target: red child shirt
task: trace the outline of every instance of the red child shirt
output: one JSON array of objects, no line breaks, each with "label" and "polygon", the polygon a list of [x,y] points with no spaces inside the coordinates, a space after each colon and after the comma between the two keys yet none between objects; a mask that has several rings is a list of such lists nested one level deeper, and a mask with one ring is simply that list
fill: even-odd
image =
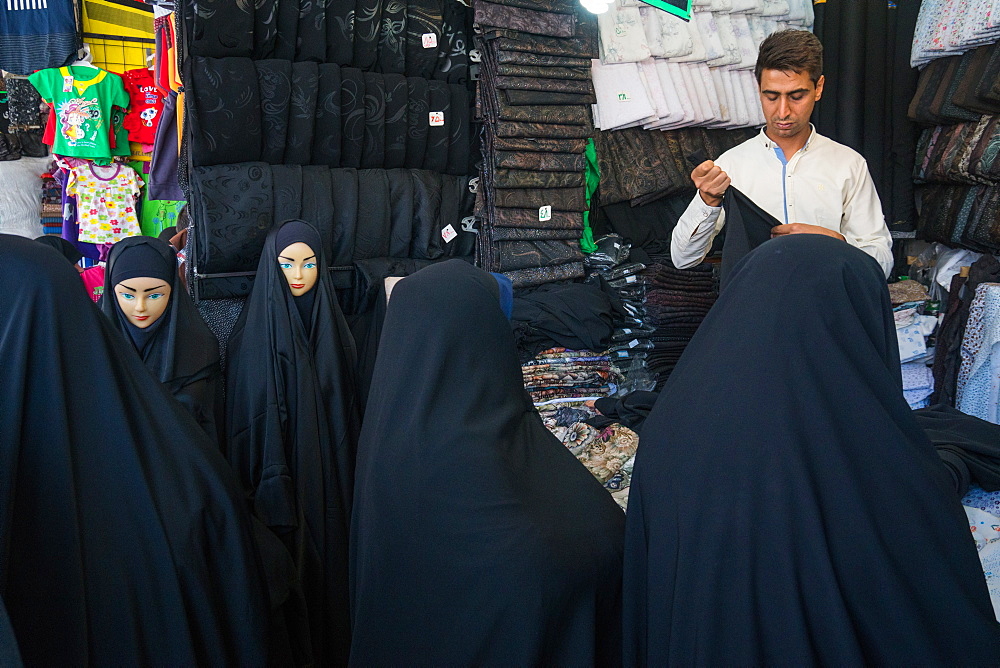
[{"label": "red child shirt", "polygon": [[126,71],[122,76],[123,81],[131,102],[129,111],[124,122],[124,126],[128,133],[130,141],[146,144],[154,144],[156,131],[162,111],[164,98],[152,75],[148,69],[143,68]]}]

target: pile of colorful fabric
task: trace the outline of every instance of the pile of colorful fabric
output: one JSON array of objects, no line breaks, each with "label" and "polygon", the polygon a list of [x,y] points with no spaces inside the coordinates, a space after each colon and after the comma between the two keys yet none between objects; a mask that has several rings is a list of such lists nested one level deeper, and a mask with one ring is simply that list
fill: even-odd
[{"label": "pile of colorful fabric", "polygon": [[522,371],[525,387],[536,404],[559,399],[604,397],[616,392],[619,377],[612,369],[610,359],[607,354],[581,350],[569,350],[565,348],[552,348],[542,352],[530,361],[522,365]]},{"label": "pile of colorful fabric", "polygon": [[677,269],[667,262],[648,266],[643,274],[648,283],[645,306],[646,312],[646,324],[653,327],[652,348],[647,357],[647,368],[656,375],[657,391],[663,386],[690,340],[717,298],[717,291],[712,265],[704,263],[690,269]]},{"label": "pile of colorful fabric", "polygon": [[581,243],[589,201],[588,194],[596,185],[596,157],[587,158],[588,138],[594,133],[589,106],[595,102],[590,74],[591,59],[597,56],[596,24],[594,17],[569,0],[499,0],[492,2],[475,0],[474,22],[482,31],[476,42],[482,56],[476,107],[484,122],[483,162],[476,210],[483,223],[478,241],[477,264],[490,271],[505,273],[517,288],[584,276]]},{"label": "pile of colorful fabric", "polygon": [[634,431],[620,424],[612,424],[602,428],[593,427],[585,422],[598,415],[596,410],[579,402],[564,402],[539,407],[539,412],[545,425],[604,486],[623,509],[627,507],[630,479],[640,438]]}]

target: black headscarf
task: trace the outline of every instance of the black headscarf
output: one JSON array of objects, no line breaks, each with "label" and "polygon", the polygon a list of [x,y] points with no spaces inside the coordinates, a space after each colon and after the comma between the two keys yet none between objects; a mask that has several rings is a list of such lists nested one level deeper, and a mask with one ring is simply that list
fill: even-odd
[{"label": "black headscarf", "polygon": [[[227,455],[253,502],[255,515],[280,537],[292,553],[305,596],[312,642],[312,657],[317,665],[345,663],[349,649],[350,634],[347,581],[347,542],[353,485],[354,464],[359,422],[354,376],[355,354],[353,341],[337,301],[322,246],[315,248],[319,272],[312,311],[304,322],[277,261],[288,222],[274,226],[266,239],[251,293],[229,339],[227,373]],[[292,227],[301,231],[301,220]],[[297,637],[302,629],[291,629]]]},{"label": "black headscarf", "polygon": [[881,269],[871,257],[841,241],[818,235],[790,235],[764,243],[735,268],[729,285],[691,341],[645,423],[632,479],[627,521],[623,622],[626,665],[991,665],[1000,655],[1000,635],[967,521],[940,460],[903,399],[894,323]]},{"label": "black headscarf", "polygon": [[4,381],[0,386],[0,582],[0,588],[23,658],[28,665],[71,665],[86,662],[103,665],[262,665],[265,659],[267,603],[251,537],[250,518],[232,471],[193,419],[149,374],[136,354],[121,354],[122,339],[78,288],[80,278],[64,261],[29,240],[0,234],[0,278],[6,287],[0,294],[0,355],[4,360]]},{"label": "black headscarf", "polygon": [[[275,242],[275,248],[279,254],[286,248],[295,243],[304,243],[317,253],[317,265],[319,261],[319,253],[322,249],[322,241],[318,232],[315,227],[301,220],[289,220],[279,227]],[[291,296],[302,322],[308,334],[311,324],[311,316],[317,293],[315,288],[300,296]]]},{"label": "black headscarf", "polygon": [[[98,306],[112,324],[130,341],[149,370],[193,416],[211,438],[219,442],[222,435],[224,399],[218,342],[201,317],[177,276],[175,252],[164,241],[148,237],[130,237],[115,244],[109,254],[105,275],[104,295]],[[121,310],[114,288],[118,283],[137,277],[152,277],[162,280],[172,288],[167,309],[156,322],[146,328],[135,327]]]},{"label": "black headscarf", "polygon": [[360,443],[351,543],[353,634],[352,665],[611,665],[619,662],[619,585],[623,516],[606,491],[545,428],[524,389],[509,324],[501,309],[497,282],[488,274],[460,260],[450,260],[421,270],[392,288]]},{"label": "black headscarf", "polygon": [[67,259],[70,263],[75,265],[82,259],[82,255],[75,245],[67,240],[57,236],[51,235],[44,235],[35,239],[37,242],[50,247]]}]

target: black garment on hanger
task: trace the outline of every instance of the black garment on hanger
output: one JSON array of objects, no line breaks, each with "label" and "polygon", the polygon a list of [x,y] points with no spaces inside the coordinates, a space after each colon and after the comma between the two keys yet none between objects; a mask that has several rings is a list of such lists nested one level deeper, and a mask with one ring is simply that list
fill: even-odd
[{"label": "black garment on hanger", "polygon": [[342,86],[340,66],[335,64],[319,64],[318,69],[318,94],[315,123],[315,137],[312,152],[312,163],[318,165],[326,165],[333,168],[339,167],[341,158],[341,92]]},{"label": "black garment on hanger", "polygon": [[544,427],[525,390],[507,319],[501,309],[496,279],[463,261],[446,261],[419,271],[396,284],[388,304],[360,443],[351,543],[351,587],[354,630],[351,663],[358,666],[412,663],[423,665],[615,665],[620,661],[619,590],[623,515],[606,491]]},{"label": "black garment on hanger", "polygon": [[720,290],[726,286],[734,269],[742,258],[755,248],[771,238],[771,229],[781,223],[753,202],[750,198],[731,185],[726,191],[722,204],[725,217],[725,236],[720,274]]},{"label": "black garment on hanger", "polygon": [[314,662],[318,665],[346,663],[350,639],[347,592],[347,540],[359,419],[354,376],[354,343],[339,307],[322,249],[316,249],[319,268],[315,301],[309,323],[302,323],[286,280],[278,264],[276,241],[281,226],[275,226],[268,234],[251,293],[229,340],[227,372],[227,456],[254,505],[254,514],[284,542],[295,559],[296,571],[305,593]]},{"label": "black garment on hanger", "polygon": [[273,200],[273,220],[281,221],[301,218],[303,202],[303,167],[299,165],[272,165],[270,169],[272,182]]},{"label": "black garment on hanger", "polygon": [[256,69],[261,109],[262,137],[261,160],[274,165],[283,163],[285,146],[288,134],[289,113],[291,90],[292,62],[280,60],[259,60],[253,62]]},{"label": "black garment on hanger", "polygon": [[416,169],[422,169],[427,148],[429,125],[428,126],[429,102],[428,81],[422,78],[407,76],[407,120],[408,124],[404,167]]},{"label": "black garment on hanger", "polygon": [[912,412],[918,423],[935,446],[939,455],[956,482],[956,491],[959,498],[966,494],[970,482],[975,482],[988,491],[1000,491],[1000,426],[962,412],[944,403]]},{"label": "black garment on hanger", "polygon": [[390,219],[390,229],[387,256],[395,258],[405,258],[409,256],[410,243],[412,238],[414,205],[414,186],[411,171],[404,169],[394,169],[386,171],[389,187]]},{"label": "black garment on hanger", "polygon": [[389,256],[391,224],[390,188],[386,170],[378,169],[366,169],[357,171],[358,181],[358,195],[357,224],[355,230],[355,244],[353,260],[358,260]]},{"label": "black garment on hanger", "polygon": [[449,84],[450,102],[450,116],[447,120],[447,125],[449,132],[447,163],[444,171],[449,174],[456,175],[465,175],[468,171],[468,167],[470,163],[470,103],[468,91],[464,85]]},{"label": "black garment on hanger", "polygon": [[311,165],[311,155],[315,137],[315,124],[319,83],[319,71],[316,62],[304,61],[292,63],[291,92],[291,99],[289,111],[289,121],[284,158],[284,164]]},{"label": "black garment on hanger", "polygon": [[341,72],[342,89],[341,94],[341,120],[342,124],[341,145],[341,166],[359,168],[363,158],[363,150],[365,143],[366,117],[365,108],[366,85],[364,74],[358,68],[342,67]]},{"label": "black garment on hanger", "polygon": [[625,665],[915,665],[990,665],[1000,654],[1000,633],[964,513],[939,458],[902,396],[897,342],[888,293],[879,264],[862,251],[827,236],[803,234],[779,237],[749,253],[734,271],[731,282],[688,345],[644,425],[632,479],[627,520],[623,620]]},{"label": "black garment on hanger", "polygon": [[385,120],[384,124],[385,140],[385,147],[384,168],[389,169],[404,167],[406,160],[406,146],[408,126],[408,85],[405,77],[398,74],[385,74],[384,78],[385,86]]},{"label": "black garment on hanger", "polygon": [[409,257],[420,259],[433,260],[439,259],[443,256],[440,217],[442,205],[442,178],[440,174],[424,170],[413,170],[412,174],[414,193],[413,222]]},{"label": "black garment on hanger", "polygon": [[[334,207],[329,168],[322,166],[309,166],[303,168],[303,178],[302,201],[300,218],[315,227],[319,233],[322,241],[324,257],[332,257],[335,232],[334,225]],[[283,220],[276,216],[274,220]]]},{"label": "black garment on hanger", "polygon": [[193,164],[199,166],[257,161],[261,159],[262,137],[262,107],[259,92],[257,71],[249,58],[209,58],[193,57],[189,65],[195,94],[185,97],[189,113],[187,119],[190,124],[191,155]]},{"label": "black garment on hanger", "polygon": [[[221,443],[224,427],[222,375],[217,340],[205,324],[179,279],[176,268],[176,255],[166,243],[158,239],[140,236],[127,238],[115,244],[109,254],[105,275],[104,296],[98,305],[111,324],[130,341],[148,369],[192,415],[208,436],[217,443]],[[128,279],[123,277],[145,276],[163,279],[171,288],[168,307],[157,322],[143,330],[132,324],[121,310],[116,298],[115,285]],[[132,261],[141,256],[140,265]]]},{"label": "black garment on hanger", "polygon": [[334,206],[332,250],[331,266],[350,266],[353,259],[359,207],[358,196],[358,171],[352,168],[330,169],[331,190]]},{"label": "black garment on hanger", "polygon": [[386,93],[385,82],[382,75],[374,72],[364,72],[365,90],[364,106],[365,110],[365,124],[363,150],[361,160],[361,167],[366,169],[383,167],[385,160],[385,127]]},{"label": "black garment on hanger", "polygon": [[[4,360],[4,381],[0,390],[0,532],[0,589],[22,656],[27,665],[74,665],[86,660],[101,665],[263,665],[267,657],[267,598],[251,531],[251,520],[237,480],[215,446],[167,389],[154,381],[146,368],[80,289],[80,277],[65,261],[28,239],[0,234],[0,276],[6,287],[0,294],[0,353]],[[10,645],[0,642],[0,657],[9,651]]]}]

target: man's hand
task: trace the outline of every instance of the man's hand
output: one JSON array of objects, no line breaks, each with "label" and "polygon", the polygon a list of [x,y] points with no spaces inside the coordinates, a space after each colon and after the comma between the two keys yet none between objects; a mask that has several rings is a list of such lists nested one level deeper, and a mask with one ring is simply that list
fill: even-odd
[{"label": "man's hand", "polygon": [[845,236],[835,231],[820,226],[803,223],[792,223],[774,226],[771,230],[771,238],[791,234],[819,234],[833,237],[846,242]]},{"label": "man's hand", "polygon": [[701,197],[706,204],[713,207],[721,206],[723,196],[731,181],[727,174],[712,161],[707,160],[696,167],[691,174],[691,178]]}]

